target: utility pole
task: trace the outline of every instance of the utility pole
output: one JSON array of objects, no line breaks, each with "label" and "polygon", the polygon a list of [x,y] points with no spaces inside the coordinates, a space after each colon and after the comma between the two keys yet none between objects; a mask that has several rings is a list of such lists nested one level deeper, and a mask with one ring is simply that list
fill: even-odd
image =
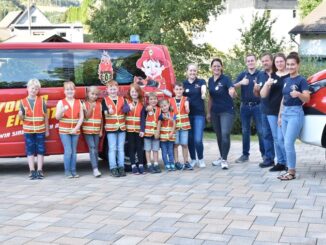
[{"label": "utility pole", "polygon": [[31,23],[30,8],[30,0],[28,0],[28,4],[27,9],[28,7],[27,11],[28,9],[28,26],[29,34],[31,37]]}]

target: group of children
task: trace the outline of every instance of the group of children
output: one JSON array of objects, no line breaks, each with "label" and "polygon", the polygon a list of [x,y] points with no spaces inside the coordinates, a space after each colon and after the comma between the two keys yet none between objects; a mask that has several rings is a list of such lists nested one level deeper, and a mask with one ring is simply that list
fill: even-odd
[{"label": "group of children", "polygon": [[[126,97],[118,96],[119,87],[116,81],[112,80],[106,84],[107,96],[100,102],[98,98],[100,92],[96,86],[87,87],[87,97],[85,102],[75,98],[75,84],[69,80],[63,84],[65,97],[56,104],[56,118],[59,122],[59,134],[64,150],[64,165],[65,175],[69,178],[79,178],[76,170],[77,146],[80,133],[83,133],[89,149],[90,159],[95,177],[101,176],[98,166],[98,146],[104,130],[106,132],[108,149],[108,157],[111,174],[115,177],[121,177],[126,176],[124,165],[125,157],[124,147],[126,138],[128,143],[128,152],[131,164],[132,174],[157,173],[161,172],[158,162],[158,152],[161,147],[163,163],[167,171],[182,170],[182,169],[193,170],[188,161],[188,132],[190,125],[188,116],[189,110],[189,104],[187,98],[183,96],[184,89],[182,83],[177,83],[174,88],[175,97],[158,101],[156,93],[149,93],[145,100],[141,88],[136,84],[131,84]],[[46,108],[46,102],[38,94],[41,85],[37,79],[32,79],[27,83],[28,96],[21,101],[21,106],[18,114],[23,123],[23,127],[26,146],[26,153],[29,165],[31,179],[43,179],[42,169],[45,151],[45,137],[49,135],[49,129]],[[178,148],[181,144],[184,163],[180,163],[178,156]],[[37,155],[37,169],[34,168],[34,155]],[[145,171],[144,149],[146,158],[147,168]]]}]

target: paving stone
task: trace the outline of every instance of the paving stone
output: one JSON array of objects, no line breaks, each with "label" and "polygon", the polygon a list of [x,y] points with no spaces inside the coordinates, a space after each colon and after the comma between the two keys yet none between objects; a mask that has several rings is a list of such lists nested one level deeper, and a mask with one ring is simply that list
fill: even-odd
[{"label": "paving stone", "polygon": [[203,244],[204,241],[202,240],[196,239],[192,239],[180,237],[173,237],[167,241],[167,244],[182,245],[199,245]]},{"label": "paving stone", "polygon": [[254,240],[254,238],[248,237],[237,236],[233,236],[229,242],[228,244],[231,245],[239,245],[237,244],[245,245],[249,245],[253,244]]},{"label": "paving stone", "polygon": [[58,239],[55,242],[59,244],[66,244],[71,245],[75,244],[77,245],[82,244],[86,244],[91,240],[87,239],[76,238],[68,237],[62,237]]},{"label": "paving stone", "polygon": [[150,235],[147,236],[144,240],[144,241],[153,242],[158,242],[165,243],[172,235],[171,233],[155,232],[151,232]]},{"label": "paving stone", "polygon": [[144,239],[142,237],[130,236],[124,236],[122,237],[118,240],[115,242],[114,243],[114,244],[119,245],[130,245],[137,244]]}]

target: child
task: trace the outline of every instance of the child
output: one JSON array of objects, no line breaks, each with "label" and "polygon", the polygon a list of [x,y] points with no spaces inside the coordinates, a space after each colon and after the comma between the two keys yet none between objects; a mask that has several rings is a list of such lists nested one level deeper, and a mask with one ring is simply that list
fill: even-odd
[{"label": "child", "polygon": [[98,153],[99,139],[102,135],[102,109],[101,102],[97,101],[99,91],[96,86],[92,86],[87,88],[87,100],[84,104],[84,112],[85,118],[82,127],[83,133],[89,149],[91,164],[92,164],[93,174],[96,178],[102,176],[98,169]]},{"label": "child", "polygon": [[[131,84],[127,95],[128,99],[128,103],[130,111],[126,114],[126,126],[128,145],[129,155],[133,174],[144,174],[144,157],[143,140],[145,128],[145,109],[143,105],[143,94],[141,88],[136,84]],[[137,152],[138,163],[139,163],[137,168],[135,156]]]},{"label": "child", "polygon": [[[27,86],[28,96],[21,100],[20,109],[18,113],[19,117],[23,122],[23,127],[25,142],[25,147],[30,173],[30,179],[43,179],[44,177],[42,170],[44,161],[45,147],[45,137],[49,136],[49,132],[47,112],[46,106],[45,102],[41,96],[37,96],[41,87],[40,81],[36,79],[32,79],[28,81]],[[34,160],[34,155],[37,155],[37,171],[35,171]]]},{"label": "child", "polygon": [[[184,90],[182,83],[176,83],[174,89],[175,98],[170,98],[170,103],[174,113],[176,114],[176,140],[174,146],[174,153],[175,167],[180,170],[183,169],[190,170],[194,170],[188,161],[188,135],[190,127],[190,123],[188,115],[189,111],[189,102],[186,97],[183,96]],[[184,164],[180,164],[178,156],[178,148],[181,144],[182,149],[182,153],[184,161]]]},{"label": "child", "polygon": [[126,176],[124,168],[124,148],[126,132],[125,119],[125,114],[129,109],[128,105],[122,96],[118,96],[118,83],[112,79],[111,81],[107,83],[107,88],[108,96],[103,99],[102,104],[102,109],[104,113],[105,117],[105,130],[107,133],[108,146],[109,165],[112,176],[117,177],[122,177]]},{"label": "child", "polygon": [[162,157],[166,170],[170,171],[174,171],[175,169],[173,151],[174,143],[175,139],[176,117],[173,112],[171,112],[170,104],[168,100],[164,99],[160,101],[161,115],[160,113],[157,129],[160,133],[160,142],[162,153]]},{"label": "child", "polygon": [[[160,114],[160,109],[157,105],[158,101],[156,94],[152,92],[151,91],[148,95],[148,102],[149,104],[146,109],[145,133],[144,136],[144,148],[146,156],[148,171],[151,173],[158,173],[162,172],[158,164],[158,153],[160,145],[159,137],[159,133],[157,129],[158,118]],[[151,156],[151,152],[153,152],[154,163],[152,166]]]},{"label": "child", "polygon": [[71,178],[80,178],[76,171],[77,149],[78,140],[80,132],[80,128],[83,122],[84,116],[80,99],[75,99],[75,85],[72,81],[68,81],[63,83],[64,89],[65,99],[58,101],[56,108],[56,119],[59,120],[59,134],[63,145],[64,151],[64,168],[66,177]]}]

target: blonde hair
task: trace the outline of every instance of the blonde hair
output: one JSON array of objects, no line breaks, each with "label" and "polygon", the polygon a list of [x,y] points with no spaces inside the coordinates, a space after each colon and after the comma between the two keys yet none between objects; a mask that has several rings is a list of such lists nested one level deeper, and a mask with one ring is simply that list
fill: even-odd
[{"label": "blonde hair", "polygon": [[33,78],[29,80],[27,84],[27,87],[35,86],[36,87],[41,88],[41,85],[39,80],[35,78]]},{"label": "blonde hair", "polygon": [[75,84],[71,81],[67,81],[63,83],[63,85],[64,89],[71,88],[75,89]]},{"label": "blonde hair", "polygon": [[198,71],[198,64],[194,63],[189,63],[187,66],[187,72],[189,70],[190,66],[194,66],[197,71]]},{"label": "blonde hair", "polygon": [[114,80],[110,80],[106,85],[107,87],[111,87],[116,86],[118,87],[118,82]]},{"label": "blonde hair", "polygon": [[147,97],[150,98],[152,97],[157,99],[157,96],[155,92],[152,92],[148,93]]},{"label": "blonde hair", "polygon": [[87,92],[87,95],[89,92],[93,92],[91,91],[98,93],[99,91],[98,87],[96,86],[90,86],[86,88]]}]

